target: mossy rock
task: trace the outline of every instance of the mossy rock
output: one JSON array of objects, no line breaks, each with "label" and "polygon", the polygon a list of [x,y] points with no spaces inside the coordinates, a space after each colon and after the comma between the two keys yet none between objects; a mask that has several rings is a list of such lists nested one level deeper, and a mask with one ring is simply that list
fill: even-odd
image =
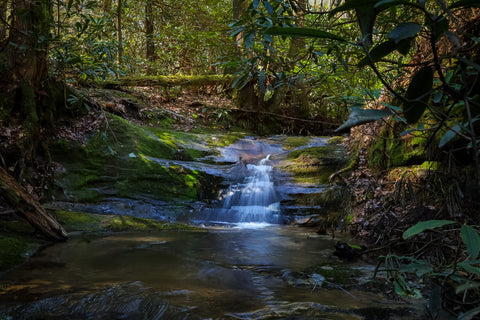
[{"label": "mossy rock", "polygon": [[28,243],[19,239],[11,237],[4,237],[0,239],[0,270],[6,270],[17,264],[21,263],[25,260],[29,245]]},{"label": "mossy rock", "polygon": [[59,210],[53,213],[56,218],[64,227],[69,232],[81,231],[84,232],[113,232],[140,231],[144,232],[168,230],[199,230],[197,228],[185,225],[136,217],[128,215],[103,215],[80,212]]},{"label": "mossy rock", "polygon": [[290,150],[308,145],[310,141],[310,137],[304,136],[288,136],[282,141],[282,145],[285,149]]},{"label": "mossy rock", "polygon": [[385,125],[380,134],[370,145],[367,150],[367,155],[370,168],[385,169],[394,167],[414,165],[419,165],[428,160],[428,156],[426,151],[426,147],[428,139],[423,136],[405,135],[401,136],[405,126],[397,122],[390,126]]},{"label": "mossy rock", "polygon": [[339,263],[331,266],[318,266],[313,268],[313,271],[325,277],[325,279],[333,283],[344,285],[352,285],[358,283],[357,277],[358,278],[362,276],[362,272],[358,270],[353,268],[346,264]]},{"label": "mossy rock", "polygon": [[293,174],[297,182],[303,182],[300,180],[313,180],[317,183],[323,184],[328,182],[328,178],[331,174],[344,166],[347,162],[347,158],[345,149],[337,145],[329,145],[325,146],[313,147],[298,149],[289,153],[287,158],[292,161],[282,169]]},{"label": "mossy rock", "polygon": [[168,131],[155,128],[143,127],[133,124],[119,117],[111,115],[107,130],[92,135],[84,146],[78,144],[70,146],[64,140],[59,141],[53,148],[54,159],[64,165],[64,172],[57,174],[56,181],[58,190],[52,195],[58,200],[85,202],[96,202],[106,197],[138,198],[145,197],[154,197],[159,200],[185,199],[196,200],[200,195],[205,196],[215,192],[215,185],[219,179],[195,170],[190,170],[178,165],[163,164],[160,160],[185,160],[189,161],[213,153],[203,144],[222,144],[225,139],[233,140],[238,138],[213,139],[205,141],[205,137],[181,132]]},{"label": "mossy rock", "polygon": [[426,161],[420,165],[407,166],[401,167],[396,167],[388,171],[387,176],[388,180],[396,181],[402,178],[421,178],[425,177],[430,173],[436,172],[440,168],[440,163],[435,161]]},{"label": "mossy rock", "polygon": [[338,160],[336,162],[345,160],[341,159],[345,156],[345,151],[343,148],[336,145],[328,145],[326,146],[310,147],[296,150],[292,151],[288,154],[288,158],[292,160],[296,160],[297,162],[302,163],[308,164],[313,163],[321,165],[329,165],[334,162],[333,158]]},{"label": "mossy rock", "polygon": [[14,266],[24,262],[28,256],[32,255],[40,246],[47,242],[34,236],[34,229],[27,223],[23,221],[0,221],[0,272],[8,270]]}]

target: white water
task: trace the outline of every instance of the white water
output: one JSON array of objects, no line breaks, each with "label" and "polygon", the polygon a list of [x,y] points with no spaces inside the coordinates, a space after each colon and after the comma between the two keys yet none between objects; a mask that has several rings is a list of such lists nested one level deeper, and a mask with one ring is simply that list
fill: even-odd
[{"label": "white water", "polygon": [[256,165],[252,164],[246,164],[240,159],[236,166],[244,167],[245,176],[242,182],[231,186],[227,191],[223,199],[223,203],[222,208],[210,211],[208,221],[219,223],[232,223],[249,228],[255,228],[272,224],[281,224],[280,204],[271,175],[273,171],[269,154]]}]

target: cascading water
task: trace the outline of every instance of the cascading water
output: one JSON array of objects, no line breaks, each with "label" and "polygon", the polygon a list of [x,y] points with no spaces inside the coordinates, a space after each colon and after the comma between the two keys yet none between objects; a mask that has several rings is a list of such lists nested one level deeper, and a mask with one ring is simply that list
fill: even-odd
[{"label": "cascading water", "polygon": [[271,163],[270,154],[256,165],[252,164],[246,164],[240,159],[234,168],[236,175],[242,174],[244,179],[240,183],[231,185],[222,199],[222,208],[210,209],[207,220],[214,222],[239,223],[262,223],[277,224],[281,223],[280,204],[278,196],[275,190],[274,183],[271,177],[273,169]]}]

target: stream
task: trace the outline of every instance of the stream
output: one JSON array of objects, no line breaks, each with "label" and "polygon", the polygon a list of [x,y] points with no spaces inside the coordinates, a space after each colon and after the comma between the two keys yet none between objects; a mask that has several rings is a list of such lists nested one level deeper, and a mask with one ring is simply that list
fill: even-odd
[{"label": "stream", "polygon": [[[422,319],[423,307],[419,301],[408,299],[390,300],[385,295],[385,278],[371,279],[375,266],[362,261],[344,262],[333,256],[335,243],[340,240],[329,235],[318,235],[315,229],[286,224],[281,209],[286,200],[296,194],[315,194],[323,189],[314,183],[301,185],[293,183],[274,168],[284,152],[279,145],[252,143],[245,140],[221,151],[221,161],[231,161],[232,165],[204,165],[209,171],[219,173],[230,184],[219,196],[218,201],[204,206],[192,216],[183,216],[189,223],[201,227],[194,231],[168,231],[158,232],[95,234],[73,233],[68,241],[43,248],[22,265],[2,275],[0,279],[0,320],[27,319]],[[199,164],[184,162],[185,167]]]}]

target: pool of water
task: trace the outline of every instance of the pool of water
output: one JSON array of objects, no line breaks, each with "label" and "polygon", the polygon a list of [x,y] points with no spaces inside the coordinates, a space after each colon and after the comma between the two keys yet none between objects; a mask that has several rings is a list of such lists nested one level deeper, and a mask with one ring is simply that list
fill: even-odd
[{"label": "pool of water", "polygon": [[[369,310],[375,310],[374,314],[405,315],[405,319],[415,319],[418,311],[411,302],[402,300],[392,302],[379,293],[373,293],[329,281],[321,272],[304,272],[316,266],[330,271],[343,265],[332,254],[335,241],[327,236],[320,236],[308,230],[287,226],[262,224],[248,227],[248,224],[235,227],[217,227],[191,232],[124,233],[105,235],[72,235],[68,242],[55,244],[43,249],[23,265],[2,275],[0,282],[0,319],[374,319],[364,315]],[[353,269],[372,274],[373,266],[364,263],[347,265]]]}]

